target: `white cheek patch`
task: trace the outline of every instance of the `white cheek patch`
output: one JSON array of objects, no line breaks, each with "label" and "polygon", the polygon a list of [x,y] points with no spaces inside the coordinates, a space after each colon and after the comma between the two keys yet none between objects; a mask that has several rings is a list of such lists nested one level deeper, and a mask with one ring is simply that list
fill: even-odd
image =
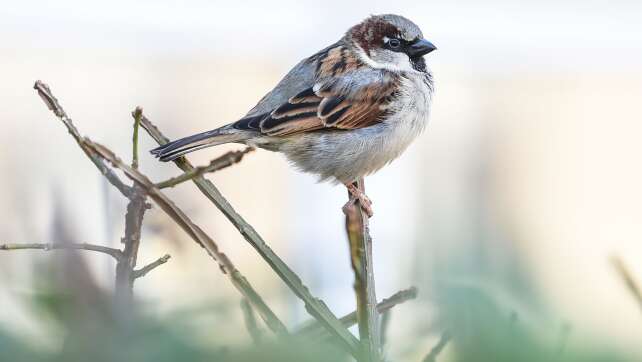
[{"label": "white cheek patch", "polygon": [[410,58],[404,53],[393,52],[391,64],[392,65],[399,70],[403,71],[407,71],[414,70],[410,61]]}]

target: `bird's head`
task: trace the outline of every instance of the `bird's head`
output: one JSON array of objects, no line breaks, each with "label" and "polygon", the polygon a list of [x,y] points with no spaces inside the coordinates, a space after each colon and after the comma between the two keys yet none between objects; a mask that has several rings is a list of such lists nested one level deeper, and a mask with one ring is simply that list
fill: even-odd
[{"label": "bird's head", "polygon": [[353,27],[347,32],[345,38],[353,47],[363,62],[373,67],[395,71],[425,71],[426,67],[423,56],[436,49],[434,45],[425,39],[419,27],[411,21],[400,15],[388,14],[371,16]]}]

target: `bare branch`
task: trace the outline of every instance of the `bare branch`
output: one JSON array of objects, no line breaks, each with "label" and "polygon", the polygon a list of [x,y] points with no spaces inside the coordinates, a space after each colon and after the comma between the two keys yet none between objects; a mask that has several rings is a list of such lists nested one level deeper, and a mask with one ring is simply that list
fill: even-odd
[{"label": "bare branch", "polygon": [[55,98],[46,84],[39,80],[35,82],[34,87],[37,90],[38,94],[48,107],[63,123],[66,127],[68,131],[86,154],[98,169],[113,186],[117,188],[124,196],[128,197],[131,192],[131,188],[122,182],[118,176],[108,167],[104,164],[100,158],[93,154],[82,145],[82,138],[76,128],[73,124],[72,119],[68,117],[64,110],[56,98]]},{"label": "bare branch", "polygon": [[81,250],[92,251],[106,254],[111,256],[118,261],[124,257],[123,253],[118,249],[87,243],[35,243],[13,244],[10,243],[6,244],[0,244],[0,250],[16,250],[37,249],[46,251],[55,250]]},{"label": "bare branch", "polygon": [[159,266],[166,263],[172,257],[168,254],[166,254],[155,261],[149,264],[148,264],[142,268],[134,271],[133,276],[133,278],[137,279],[138,278],[143,277],[148,273]]},{"label": "bare branch", "polygon": [[441,352],[445,347],[447,345],[451,338],[450,334],[447,332],[443,332],[440,338],[440,339],[437,344],[433,347],[429,353],[422,361],[423,362],[436,362],[436,359]]},{"label": "bare branch", "polygon": [[261,342],[262,338],[262,333],[259,327],[258,327],[256,319],[251,305],[246,299],[242,299],[240,303],[241,308],[243,312],[245,325],[254,343],[257,344]]},{"label": "bare branch", "polygon": [[[287,264],[272,250],[258,233],[231,205],[219,191],[214,184],[202,177],[197,177],[192,180],[200,190],[229,220],[283,281],[305,304],[306,310],[326,328],[331,335],[335,336],[340,343],[355,357],[359,354],[358,349],[359,342],[341,323],[323,302],[312,295],[309,290]],[[161,145],[166,144],[170,141],[143,115],[140,125]],[[173,162],[184,171],[188,172],[195,169],[185,157],[180,157]]]},{"label": "bare branch", "polygon": [[114,166],[124,171],[127,176],[151,198],[159,205],[161,209],[177,223],[193,240],[206,249],[211,256],[218,262],[220,268],[230,279],[235,287],[252,303],[266,323],[275,333],[282,335],[287,334],[286,328],[245,278],[232,263],[225,254],[220,251],[216,243],[186,216],[184,212],[180,209],[145,176],[135,169],[122,162],[112,151],[101,145],[94,143],[89,139],[81,136],[50,91],[49,87],[41,81],[37,81],[34,87],[50,109],[60,118],[79,145],[96,165],[106,169],[105,176],[107,171],[120,182],[111,169],[107,168],[102,161],[103,159],[109,162]]},{"label": "bare branch", "polygon": [[195,241],[207,251],[218,263],[221,270],[229,277],[233,284],[244,296],[250,300],[267,324],[275,333],[283,335],[288,333],[286,327],[276,316],[250,284],[218,246],[203,230],[192,222],[183,211],[179,208],[144,175],[126,164],[107,148],[84,137],[83,143],[90,149],[115,167],[120,169],[133,181],[146,192],[149,197]]},{"label": "bare branch", "polygon": [[248,147],[241,151],[230,151],[219,157],[213,160],[206,166],[198,166],[187,172],[186,172],[181,175],[156,184],[157,188],[161,189],[169,187],[173,187],[183,182],[191,180],[195,178],[203,176],[204,174],[218,171],[238,163],[243,159],[244,155],[255,150],[253,147]]},{"label": "bare branch", "polygon": [[[376,297],[374,281],[372,250],[372,240],[369,234],[368,217],[357,199],[354,204],[343,208],[346,215],[346,226],[349,242],[352,268],[355,275],[354,287],[357,304],[357,317],[361,346],[361,356],[360,361],[366,361],[377,362],[381,361],[381,338],[379,326],[379,314],[376,309]],[[365,193],[364,179],[360,178],[355,184],[361,192]]]},{"label": "bare branch", "polygon": [[[414,286],[408,289],[402,290],[383,300],[377,304],[377,312],[381,314],[391,309],[397,305],[416,298],[417,294],[417,290]],[[304,334],[312,338],[316,338],[311,335],[320,336],[324,331],[318,322],[314,322],[312,323],[307,323],[298,329],[297,334]],[[341,323],[347,328],[348,328],[357,323],[357,312],[352,312],[340,318]]]},{"label": "bare branch", "polygon": [[625,284],[627,288],[635,300],[638,304],[641,309],[642,307],[642,290],[640,286],[633,276],[629,269],[622,259],[617,256],[612,256],[610,259],[612,264],[615,268],[618,274]]}]

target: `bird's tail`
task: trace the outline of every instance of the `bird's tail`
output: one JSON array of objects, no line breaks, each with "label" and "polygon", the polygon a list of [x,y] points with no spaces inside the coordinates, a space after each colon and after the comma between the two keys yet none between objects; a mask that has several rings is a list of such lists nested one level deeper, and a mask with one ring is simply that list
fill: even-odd
[{"label": "bird's tail", "polygon": [[230,126],[225,126],[220,128],[179,139],[168,143],[150,151],[154,155],[162,161],[165,162],[171,161],[186,154],[200,149],[227,143],[237,142],[247,139],[245,132],[235,129]]}]

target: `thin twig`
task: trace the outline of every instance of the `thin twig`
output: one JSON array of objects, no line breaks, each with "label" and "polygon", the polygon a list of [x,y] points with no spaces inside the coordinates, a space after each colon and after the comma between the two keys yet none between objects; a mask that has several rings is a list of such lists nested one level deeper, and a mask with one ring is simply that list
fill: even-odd
[{"label": "thin twig", "polygon": [[6,244],[0,244],[0,250],[14,250],[37,249],[46,251],[55,250],[81,250],[92,251],[106,254],[111,256],[118,261],[124,257],[121,250],[117,249],[88,243],[25,243],[23,244],[10,243]]},{"label": "thin twig", "polygon": [[[216,243],[186,216],[184,212],[180,209],[150,181],[147,177],[123,162],[110,150],[103,146],[95,143],[85,137],[81,137],[79,133],[71,123],[46,84],[37,80],[35,88],[48,106],[61,120],[66,126],[78,144],[92,160],[99,167],[107,168],[102,161],[106,160],[116,167],[121,169],[135,184],[144,189],[146,194],[156,202],[165,213],[169,216],[198,244],[205,248],[208,252],[218,263],[220,268],[231,280],[234,286],[252,303],[271,330],[280,335],[287,334],[285,327],[241,273],[236,268],[225,254],[220,251]],[[106,169],[113,174],[112,169]]]},{"label": "thin twig", "polygon": [[422,361],[423,362],[436,362],[436,359],[441,352],[445,347],[447,345],[451,338],[450,334],[447,332],[443,332],[440,338],[440,339],[437,344],[433,347],[429,353]]},{"label": "thin twig", "polygon": [[133,138],[132,141],[132,168],[137,169],[139,164],[138,159],[138,133],[140,122],[141,117],[143,111],[141,107],[137,107],[134,112]]},{"label": "thin twig", "polygon": [[160,189],[169,187],[173,187],[181,183],[204,175],[204,174],[218,171],[233,165],[241,161],[245,154],[254,151],[254,147],[248,147],[241,151],[230,151],[219,157],[211,161],[208,165],[195,167],[191,170],[180,175],[158,183],[155,185]]},{"label": "thin twig", "polygon": [[143,277],[148,273],[159,266],[168,262],[168,260],[172,257],[168,254],[166,254],[155,261],[151,263],[146,265],[140,269],[134,271],[133,274],[133,278],[138,278]]},{"label": "thin twig", "polygon": [[131,192],[131,188],[122,182],[118,176],[108,167],[103,162],[100,158],[88,151],[82,144],[82,138],[73,123],[71,117],[70,119],[56,98],[55,98],[46,84],[39,80],[35,82],[34,87],[37,90],[38,94],[48,107],[63,123],[66,127],[68,131],[76,141],[85,153],[109,182],[121,192],[124,196],[128,197]]},{"label": "thin twig", "polygon": [[257,324],[256,318],[252,307],[250,303],[245,298],[241,300],[240,305],[243,312],[245,325],[252,339],[255,344],[259,344],[262,339],[262,333],[260,329]]},{"label": "thin twig", "polygon": [[[300,279],[284,261],[277,255],[272,250],[254,228],[240,215],[236,211],[215,186],[214,184],[202,177],[197,177],[192,180],[203,194],[221,211],[268,264],[285,283],[305,304],[306,310],[316,319],[355,357],[359,354],[359,342],[341,323],[337,318],[322,301],[314,297]],[[147,132],[161,146],[170,141],[143,115],[141,125]],[[180,157],[173,162],[186,173],[195,169],[185,157]]]},{"label": "thin twig", "polygon": [[[381,361],[381,348],[379,324],[379,314],[376,309],[376,297],[374,279],[372,252],[372,240],[369,234],[368,218],[357,199],[355,203],[343,209],[346,215],[346,226],[349,242],[352,268],[355,276],[354,287],[357,304],[357,315],[362,355],[360,361],[377,362]],[[365,193],[364,179],[360,178],[355,184],[361,192]]]},{"label": "thin twig", "polygon": [[642,290],[639,283],[635,279],[627,266],[622,259],[617,256],[612,256],[610,259],[612,264],[615,268],[618,274],[625,284],[627,288],[642,310]]}]

